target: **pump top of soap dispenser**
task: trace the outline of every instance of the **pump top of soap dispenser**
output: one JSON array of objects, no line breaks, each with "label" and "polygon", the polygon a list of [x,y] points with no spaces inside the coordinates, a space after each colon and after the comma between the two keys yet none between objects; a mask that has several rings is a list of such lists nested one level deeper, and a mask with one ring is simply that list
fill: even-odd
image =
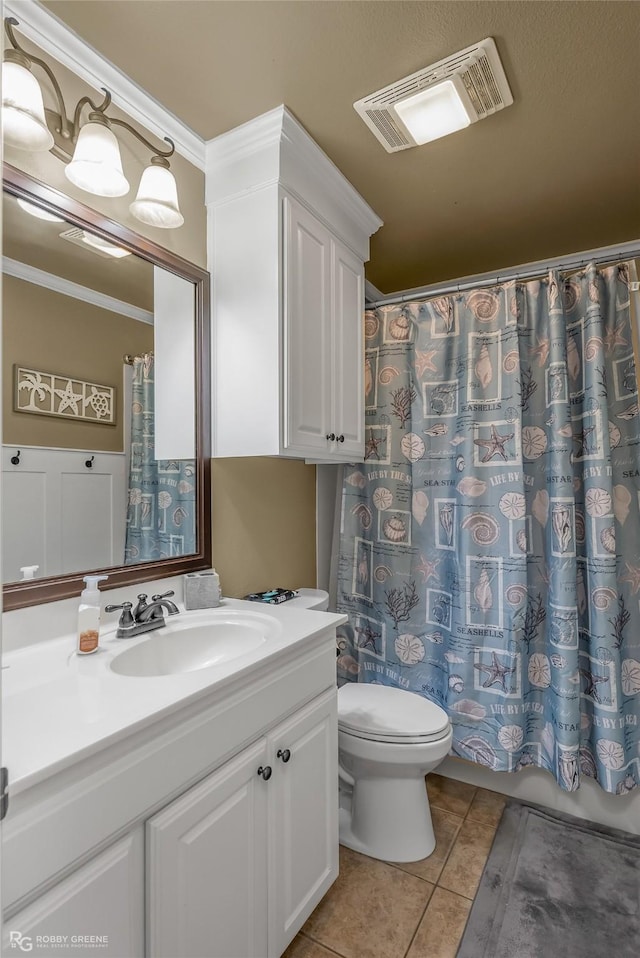
[{"label": "pump top of soap dispenser", "polygon": [[86,588],[81,593],[81,598],[89,601],[98,599],[99,593],[98,584],[100,581],[108,579],[108,575],[96,575],[94,576],[87,576],[83,577],[83,580],[86,584]]}]

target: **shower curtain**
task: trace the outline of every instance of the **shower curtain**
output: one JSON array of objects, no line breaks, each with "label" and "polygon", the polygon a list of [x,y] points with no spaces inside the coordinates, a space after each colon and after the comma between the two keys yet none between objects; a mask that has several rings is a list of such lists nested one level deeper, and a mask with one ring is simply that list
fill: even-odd
[{"label": "shower curtain", "polygon": [[640,440],[637,381],[631,333],[628,264],[602,268],[591,266],[567,279],[552,271],[547,278],[378,309],[366,314],[366,447],[364,464],[344,467],[337,606],[350,620],[339,632],[339,680],[375,682],[416,691],[445,708],[453,725],[453,754],[504,772],[535,764],[550,771],[564,790],[576,790],[583,774],[594,779],[607,791],[624,795],[640,782]]},{"label": "shower curtain", "polygon": [[125,564],[132,564],[190,554],[195,551],[196,475],[194,460],[154,460],[154,359],[152,353],[133,358],[133,371],[131,419],[131,447],[125,553]]}]

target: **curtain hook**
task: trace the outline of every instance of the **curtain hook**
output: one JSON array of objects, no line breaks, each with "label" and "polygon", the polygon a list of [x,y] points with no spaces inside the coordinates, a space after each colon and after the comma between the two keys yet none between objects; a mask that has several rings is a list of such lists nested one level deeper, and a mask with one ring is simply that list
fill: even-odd
[{"label": "curtain hook", "polygon": [[85,462],[85,466],[90,469],[92,468],[93,462],[95,459],[95,455],[92,455],[91,458],[86,460]]},{"label": "curtain hook", "polygon": [[21,453],[19,449],[14,456],[12,456],[10,461],[12,465],[16,466],[20,464],[20,457]]}]

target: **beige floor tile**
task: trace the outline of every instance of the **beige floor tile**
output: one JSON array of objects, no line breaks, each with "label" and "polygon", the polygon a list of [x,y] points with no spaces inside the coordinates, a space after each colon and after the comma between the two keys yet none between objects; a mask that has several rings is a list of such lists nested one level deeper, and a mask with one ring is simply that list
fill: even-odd
[{"label": "beige floor tile", "polygon": [[507,800],[506,796],[499,793],[487,790],[482,788],[478,788],[472,802],[467,814],[467,818],[477,822],[493,826],[497,826],[499,822]]},{"label": "beige floor tile", "polygon": [[426,779],[429,798],[431,807],[437,807],[456,815],[465,816],[470,806],[476,791],[476,787],[462,782],[431,773]]},{"label": "beige floor tile", "polygon": [[464,898],[439,887],[434,892],[410,949],[406,958],[455,958],[472,903]]},{"label": "beige floor tile", "polygon": [[470,899],[474,898],[495,834],[496,827],[482,824],[466,819],[461,827],[454,845],[438,882],[439,886]]},{"label": "beige floor tile", "polygon": [[282,956],[282,958],[335,958],[336,953],[313,941],[300,932],[293,941]]},{"label": "beige floor tile", "polygon": [[317,942],[337,952],[345,958],[403,958],[421,919],[434,886],[389,864],[371,859],[345,848],[340,849],[340,876],[304,926],[303,932]]},{"label": "beige floor tile", "polygon": [[436,847],[433,853],[428,858],[412,863],[397,863],[396,867],[419,877],[425,880],[436,884],[463,822],[462,817],[450,814],[437,807],[432,807],[431,811],[436,841]]}]

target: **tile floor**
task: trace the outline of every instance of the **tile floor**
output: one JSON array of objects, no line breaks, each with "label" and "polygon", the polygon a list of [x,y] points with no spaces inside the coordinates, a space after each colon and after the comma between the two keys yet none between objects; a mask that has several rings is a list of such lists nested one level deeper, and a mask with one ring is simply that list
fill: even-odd
[{"label": "tile floor", "polygon": [[456,953],[506,799],[499,794],[431,773],[427,782],[436,840],[436,850],[429,858],[415,863],[399,864],[381,862],[340,847],[340,876],[282,958],[448,958],[455,958]]}]

